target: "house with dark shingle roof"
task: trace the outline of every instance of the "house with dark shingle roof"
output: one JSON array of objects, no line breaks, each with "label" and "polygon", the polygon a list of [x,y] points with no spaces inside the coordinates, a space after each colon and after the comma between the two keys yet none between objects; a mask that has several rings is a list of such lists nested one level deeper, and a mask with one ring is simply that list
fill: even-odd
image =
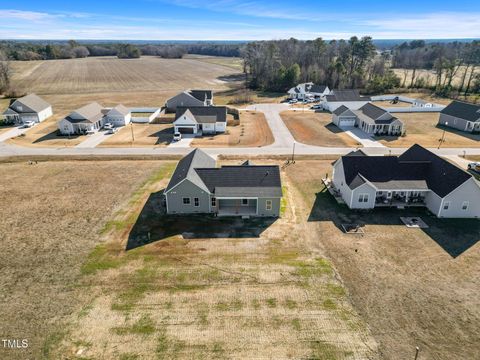
[{"label": "house with dark shingle roof", "polygon": [[335,110],[332,115],[332,122],[340,128],[345,129],[351,127],[357,127],[365,132],[365,133],[373,135],[389,135],[400,136],[404,131],[404,123],[384,109],[370,103],[368,103],[357,110],[352,110],[343,105]]},{"label": "house with dark shingle roof", "polygon": [[222,133],[226,131],[227,113],[227,108],[224,106],[202,106],[198,107],[177,107],[175,119],[173,124],[175,133],[192,134],[196,135],[203,134],[209,134]]},{"label": "house with dark shingle roof", "polygon": [[186,90],[167,100],[165,105],[168,112],[175,112],[177,109],[177,107],[191,107],[212,106],[214,105],[213,100],[213,90]]},{"label": "house with dark shingle roof", "polygon": [[335,110],[343,105],[352,110],[357,110],[366,104],[371,101],[371,98],[366,96],[361,96],[358,90],[332,90],[330,94],[326,96],[322,103],[323,108],[333,113]]},{"label": "house with dark shingle roof", "polygon": [[282,187],[279,167],[271,165],[252,165],[249,161],[237,166],[226,166],[216,167],[216,161],[200,149],[195,149],[180,160],[164,193],[168,214],[208,213],[223,216],[251,216],[278,217],[280,213],[280,204],[282,196]]},{"label": "house with dark shingle roof", "polygon": [[28,121],[33,121],[37,123],[44,121],[53,114],[51,105],[35,94],[30,94],[20,98],[12,100],[8,108],[2,114],[7,121],[17,123],[24,123]]},{"label": "house with dark shingle roof", "polygon": [[441,111],[438,125],[447,126],[458,130],[473,133],[480,132],[480,105],[477,105],[459,101],[454,101]]},{"label": "house with dark shingle roof", "polygon": [[330,89],[325,85],[318,85],[310,82],[308,83],[303,83],[291,88],[288,92],[290,98],[295,99],[304,100],[308,98],[322,98],[330,93]]},{"label": "house with dark shingle roof", "polygon": [[333,185],[350,209],[371,209],[379,207],[425,207],[438,217],[453,218],[480,218],[480,184],[472,175],[446,160],[438,156],[419,145],[414,145],[399,156],[369,156],[360,151],[353,152],[341,157],[333,164]]}]

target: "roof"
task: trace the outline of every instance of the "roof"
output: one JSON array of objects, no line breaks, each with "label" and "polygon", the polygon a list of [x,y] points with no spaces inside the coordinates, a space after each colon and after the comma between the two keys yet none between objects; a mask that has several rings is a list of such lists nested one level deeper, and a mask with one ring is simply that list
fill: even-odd
[{"label": "roof", "polygon": [[213,94],[212,90],[191,90],[187,92],[190,94],[190,95],[203,102],[206,100],[210,100],[213,98]]},{"label": "roof", "polygon": [[[398,119],[392,115],[387,111],[377,106],[370,103],[367,103],[358,110],[353,111],[356,115],[366,123],[375,124],[390,124]],[[384,117],[383,120],[379,118]]]},{"label": "roof", "polygon": [[298,93],[324,93],[328,86],[324,85],[317,85],[313,83],[309,82],[311,83],[303,83],[299,84],[295,87],[290,89],[289,93],[293,92]]},{"label": "roof", "polygon": [[327,101],[330,102],[334,102],[355,101],[371,101],[370,97],[362,96],[360,94],[358,90],[334,90],[331,94],[326,96]]},{"label": "roof", "polygon": [[30,94],[11,102],[11,107],[15,106],[17,102],[20,103],[32,111],[22,111],[14,110],[18,113],[35,111],[33,112],[40,112],[50,107],[51,105],[35,94]]},{"label": "roof", "polygon": [[346,182],[351,189],[354,189],[367,181],[371,182],[380,189],[389,189],[389,185],[394,189],[399,189],[400,186],[407,186],[403,189],[429,189],[442,198],[457,188],[466,181],[470,179],[471,175],[461,169],[424,148],[419,145],[414,145],[399,156],[356,156],[348,155],[341,158],[342,159]]},{"label": "roof", "polygon": [[227,118],[227,108],[224,106],[200,106],[196,107],[177,107],[175,119],[176,120],[182,116],[188,111],[194,116],[195,120],[199,123],[205,123],[226,122]]},{"label": "roof", "polygon": [[200,149],[195,149],[183,158],[179,162],[171,179],[165,191],[168,192],[183,180],[187,179],[199,187],[217,196],[230,197],[246,197],[250,196],[261,197],[282,197],[282,192],[279,166],[259,166],[243,164],[239,166],[225,166],[218,168],[215,167],[215,160]]},{"label": "roof", "polygon": [[440,113],[463,119],[473,122],[480,122],[480,106],[464,102],[457,101],[453,101],[446,107]]},{"label": "roof", "polygon": [[[80,108],[76,110],[64,119],[72,123],[94,123],[102,119],[104,115],[102,106],[96,102],[93,102]],[[79,116],[79,118],[71,116],[75,114]]]},{"label": "roof", "polygon": [[344,105],[342,105],[336,109],[333,113],[333,114],[338,115],[340,115],[349,110],[349,108]]},{"label": "roof", "polygon": [[239,166],[223,166],[219,168],[210,168],[196,169],[198,174],[210,191],[218,197],[232,196],[239,197],[243,196],[268,197],[282,197],[282,191],[279,167],[275,165],[241,165]]},{"label": "roof", "polygon": [[123,105],[121,103],[113,108],[107,113],[109,113],[114,110],[125,116],[129,114],[132,111]]}]

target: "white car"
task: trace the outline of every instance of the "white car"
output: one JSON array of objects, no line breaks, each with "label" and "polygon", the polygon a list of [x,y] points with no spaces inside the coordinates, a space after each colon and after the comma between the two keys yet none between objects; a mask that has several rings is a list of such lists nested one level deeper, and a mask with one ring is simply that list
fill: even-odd
[{"label": "white car", "polygon": [[35,122],[33,121],[26,121],[23,123],[23,127],[25,128],[29,128],[34,126],[35,124]]},{"label": "white car", "polygon": [[173,141],[179,141],[183,138],[182,137],[181,133],[177,132],[175,132],[173,136]]},{"label": "white car", "polygon": [[296,99],[292,99],[288,102],[291,104],[295,104],[298,103],[298,100]]},{"label": "white car", "polygon": [[109,128],[108,130],[107,128],[106,134],[114,134],[118,132],[118,129],[116,128]]},{"label": "white car", "polygon": [[114,128],[114,125],[110,123],[106,123],[104,126],[105,131],[106,130],[109,130]]},{"label": "white car", "polygon": [[310,108],[313,110],[319,110],[323,109],[323,106],[321,104],[318,104],[314,105]]},{"label": "white car", "polygon": [[471,170],[478,172],[480,172],[480,162],[473,162],[468,164],[468,169]]}]

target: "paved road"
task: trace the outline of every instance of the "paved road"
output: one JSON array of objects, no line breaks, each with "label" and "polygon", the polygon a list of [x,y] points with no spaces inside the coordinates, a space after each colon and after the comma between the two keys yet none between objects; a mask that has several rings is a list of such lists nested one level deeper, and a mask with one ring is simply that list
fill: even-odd
[{"label": "paved road", "polygon": [[[96,148],[87,147],[61,148],[21,147],[0,142],[0,157],[13,156],[33,156],[38,155],[57,156],[90,155],[126,156],[133,155],[183,155],[189,152],[192,148],[182,147],[144,148]],[[271,145],[262,147],[239,148],[235,147],[227,148],[207,148],[203,150],[214,156],[219,155],[291,155],[293,147],[294,139],[279,115],[281,111],[288,109],[288,104],[258,104],[247,108],[251,110],[255,110],[264,112],[268,123],[275,138],[275,142]],[[342,155],[353,150],[348,147],[320,147],[296,143],[295,153],[303,155]],[[434,148],[430,151],[443,156],[448,155],[453,156],[464,155],[464,151],[469,155],[480,155],[480,148],[444,148],[438,149]],[[367,147],[361,149],[370,155],[401,154],[406,148]]]}]

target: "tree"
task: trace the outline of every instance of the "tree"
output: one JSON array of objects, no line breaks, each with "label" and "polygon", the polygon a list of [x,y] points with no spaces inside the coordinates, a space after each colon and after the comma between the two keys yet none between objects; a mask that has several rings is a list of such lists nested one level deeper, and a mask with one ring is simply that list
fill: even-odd
[{"label": "tree", "polygon": [[12,73],[9,60],[8,59],[6,55],[3,51],[0,51],[0,93],[6,93],[10,88],[11,77]]},{"label": "tree", "polygon": [[45,46],[45,54],[47,59],[55,59],[59,58],[60,53],[58,47],[54,45],[49,45],[51,44]]},{"label": "tree", "polygon": [[118,48],[117,56],[122,59],[131,58],[140,58],[141,54],[140,50],[135,46],[130,44],[120,44]]},{"label": "tree", "polygon": [[77,46],[72,49],[73,52],[75,57],[78,58],[85,58],[89,56],[90,54],[89,50],[84,46]]}]

